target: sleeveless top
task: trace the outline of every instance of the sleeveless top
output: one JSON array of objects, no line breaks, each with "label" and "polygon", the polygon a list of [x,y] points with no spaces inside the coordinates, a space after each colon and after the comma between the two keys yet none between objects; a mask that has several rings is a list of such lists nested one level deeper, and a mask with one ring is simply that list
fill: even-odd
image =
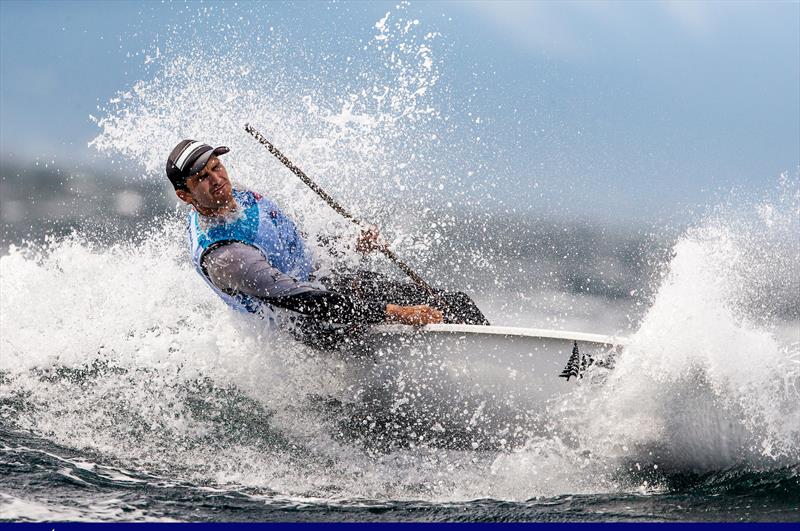
[{"label": "sleeveless top", "polygon": [[211,249],[228,242],[240,242],[258,248],[272,266],[289,276],[301,281],[308,281],[311,272],[312,264],[311,255],[295,225],[279,208],[275,203],[256,193],[249,191],[233,190],[232,194],[238,206],[232,218],[209,218],[201,216],[194,209],[188,216],[188,232],[191,256],[196,270],[211,288],[230,306],[239,311],[256,313],[265,309],[266,304],[256,298],[240,293],[228,293],[217,288],[211,281],[204,269],[202,262],[205,253]]}]

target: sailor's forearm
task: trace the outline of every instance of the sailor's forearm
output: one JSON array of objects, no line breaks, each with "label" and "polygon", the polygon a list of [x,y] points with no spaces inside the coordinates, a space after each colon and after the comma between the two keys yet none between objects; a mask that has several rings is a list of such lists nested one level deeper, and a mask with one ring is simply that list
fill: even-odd
[{"label": "sailor's forearm", "polygon": [[299,313],[330,322],[345,324],[354,323],[374,324],[384,321],[387,316],[385,303],[358,300],[335,292],[319,290],[313,290],[288,296],[265,299],[269,304],[295,311]]}]

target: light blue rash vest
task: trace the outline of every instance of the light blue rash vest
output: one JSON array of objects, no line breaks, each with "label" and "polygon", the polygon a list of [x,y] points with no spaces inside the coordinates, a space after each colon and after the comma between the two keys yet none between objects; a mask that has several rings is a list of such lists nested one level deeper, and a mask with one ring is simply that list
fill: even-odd
[{"label": "light blue rash vest", "polygon": [[264,308],[264,303],[256,298],[240,293],[227,293],[218,288],[211,282],[202,265],[203,256],[210,249],[228,242],[241,242],[259,249],[272,266],[289,276],[301,281],[308,281],[312,268],[312,257],[292,220],[285,215],[274,202],[256,193],[249,191],[233,190],[232,194],[238,206],[236,217],[231,219],[219,219],[202,217],[194,210],[188,215],[188,233],[192,260],[197,271],[211,288],[230,306],[239,311],[257,313]]}]

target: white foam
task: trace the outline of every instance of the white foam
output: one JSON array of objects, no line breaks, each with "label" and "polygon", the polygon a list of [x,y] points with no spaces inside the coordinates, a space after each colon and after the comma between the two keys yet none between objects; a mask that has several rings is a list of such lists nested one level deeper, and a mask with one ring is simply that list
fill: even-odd
[{"label": "white foam", "polygon": [[73,500],[70,505],[47,501],[27,499],[0,492],[0,520],[20,522],[65,521],[151,521],[172,522],[177,520],[159,516],[148,515],[140,509],[123,504],[121,500],[112,498],[88,500]]},{"label": "white foam", "polygon": [[[768,202],[733,202],[721,206],[678,241],[651,306],[603,386],[585,386],[563,404],[553,438],[532,437],[526,448],[498,457],[493,469],[507,473],[522,471],[502,488],[513,497],[520,484],[533,491],[545,484],[567,492],[613,489],[658,488],[647,481],[658,472],[714,471],[740,465],[763,470],[794,464],[800,459],[800,323],[793,316],[778,317],[797,296],[799,231],[800,217],[797,182],[783,177]],[[764,212],[782,212],[781,218],[760,216]],[[566,437],[569,444],[561,444],[559,437]]]}]

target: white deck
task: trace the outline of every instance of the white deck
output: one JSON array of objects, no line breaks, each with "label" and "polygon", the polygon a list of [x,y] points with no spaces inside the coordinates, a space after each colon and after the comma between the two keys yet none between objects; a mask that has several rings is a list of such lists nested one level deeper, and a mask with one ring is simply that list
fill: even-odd
[{"label": "white deck", "polygon": [[624,346],[627,342],[626,338],[579,332],[515,327],[451,324],[434,324],[421,327],[413,327],[405,325],[380,325],[373,328],[371,333],[384,334],[413,334],[426,333],[472,335],[499,336],[540,339],[555,339],[593,343],[612,346]]}]

